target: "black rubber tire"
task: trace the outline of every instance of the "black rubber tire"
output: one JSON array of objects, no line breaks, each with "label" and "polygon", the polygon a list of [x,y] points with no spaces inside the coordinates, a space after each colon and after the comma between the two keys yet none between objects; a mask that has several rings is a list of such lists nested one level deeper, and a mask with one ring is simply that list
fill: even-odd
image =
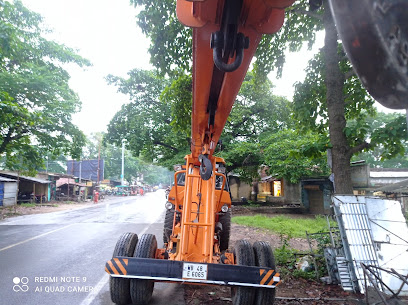
[{"label": "black rubber tire", "polygon": [[173,208],[169,210],[166,210],[164,222],[163,233],[163,243],[168,243],[170,240],[170,236],[172,233],[174,217],[174,213],[175,211]]},{"label": "black rubber tire", "polygon": [[[273,252],[268,242],[260,241],[256,241],[253,246],[255,258],[255,262],[256,266],[261,267],[267,267],[275,270],[276,267]],[[254,305],[266,305],[273,304],[275,300],[275,293],[276,293],[275,289],[267,288],[256,288],[255,299]]]},{"label": "black rubber tire", "polygon": [[[253,248],[249,242],[245,240],[239,240],[234,247],[233,252],[235,259],[236,265],[255,266],[255,260]],[[252,305],[254,301],[255,297],[255,288],[249,287],[231,287],[232,305]]]},{"label": "black rubber tire", "polygon": [[[112,302],[121,305],[123,305],[131,303],[130,288],[130,279],[110,277],[110,293]],[[116,244],[113,254],[113,257],[118,256],[133,257],[134,252],[138,241],[138,236],[133,233],[123,233]]]},{"label": "black rubber tire", "polygon": [[[150,300],[152,296],[154,287],[154,280],[150,280],[130,279],[130,291],[132,303],[136,305],[146,305]],[[151,234],[144,234],[140,237],[134,253],[134,257],[145,258],[154,258],[156,253],[157,245],[157,241],[155,235]]]},{"label": "black rubber tire", "polygon": [[219,221],[222,225],[222,230],[219,235],[220,239],[220,250],[223,251],[227,250],[229,246],[230,235],[231,227],[231,209],[230,209],[225,213],[223,213],[219,215]]}]

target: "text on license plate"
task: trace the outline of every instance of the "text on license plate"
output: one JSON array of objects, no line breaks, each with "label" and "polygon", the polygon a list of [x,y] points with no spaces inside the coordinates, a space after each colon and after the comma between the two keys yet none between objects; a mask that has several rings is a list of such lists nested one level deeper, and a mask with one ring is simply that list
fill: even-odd
[{"label": "text on license plate", "polygon": [[206,280],[207,278],[207,265],[205,264],[185,263],[183,263],[183,269],[182,278],[187,279],[202,279]]}]

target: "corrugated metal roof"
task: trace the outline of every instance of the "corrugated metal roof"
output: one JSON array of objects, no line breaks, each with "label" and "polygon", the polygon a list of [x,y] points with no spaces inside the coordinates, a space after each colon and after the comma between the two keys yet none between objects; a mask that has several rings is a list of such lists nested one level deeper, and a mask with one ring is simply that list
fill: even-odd
[{"label": "corrugated metal roof", "polygon": [[385,193],[408,193],[408,179],[399,182],[387,185],[380,188],[376,189],[376,191],[381,191]]},{"label": "corrugated metal roof", "polygon": [[11,179],[3,177],[0,177],[0,182],[16,182],[16,180]]},{"label": "corrugated metal roof", "polygon": [[25,176],[22,176],[15,173],[9,172],[0,171],[0,176],[2,176],[8,178],[12,177],[12,178],[17,180],[19,179],[21,180],[25,180],[37,183],[44,184],[48,184],[52,182],[50,181],[38,178]]}]

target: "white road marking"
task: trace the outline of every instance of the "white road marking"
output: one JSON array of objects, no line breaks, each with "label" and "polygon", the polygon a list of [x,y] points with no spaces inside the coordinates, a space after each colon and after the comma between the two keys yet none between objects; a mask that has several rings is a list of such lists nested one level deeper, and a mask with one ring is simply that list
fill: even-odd
[{"label": "white road marking", "polygon": [[38,235],[20,242],[10,245],[0,249],[0,252],[11,248],[25,243],[42,237],[58,231],[62,230],[71,226],[75,224],[71,224],[48,232]]}]

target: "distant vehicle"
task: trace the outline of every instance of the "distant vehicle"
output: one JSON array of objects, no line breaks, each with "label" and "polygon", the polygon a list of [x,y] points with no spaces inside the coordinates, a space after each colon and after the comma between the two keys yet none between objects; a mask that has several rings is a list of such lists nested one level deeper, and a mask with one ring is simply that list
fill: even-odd
[{"label": "distant vehicle", "polygon": [[126,185],[118,185],[120,186],[116,186],[117,190],[115,194],[115,195],[120,196],[129,196],[131,192],[131,187]]},{"label": "distant vehicle", "polygon": [[138,190],[139,186],[135,185],[131,185],[130,188],[130,195],[135,196],[138,194]]}]

